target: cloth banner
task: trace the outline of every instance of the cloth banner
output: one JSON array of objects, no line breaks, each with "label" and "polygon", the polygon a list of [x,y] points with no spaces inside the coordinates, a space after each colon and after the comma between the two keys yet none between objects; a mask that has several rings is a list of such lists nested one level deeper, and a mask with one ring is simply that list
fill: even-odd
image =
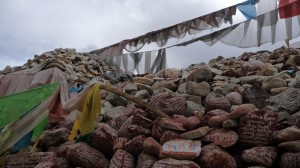
[{"label": "cloth banner", "polygon": [[247,19],[255,19],[257,14],[256,11],[256,0],[249,0],[243,3],[238,4],[237,7],[246,18]]},{"label": "cloth banner", "polygon": [[280,18],[289,18],[295,16],[300,15],[300,0],[280,0],[279,3],[279,14]]}]

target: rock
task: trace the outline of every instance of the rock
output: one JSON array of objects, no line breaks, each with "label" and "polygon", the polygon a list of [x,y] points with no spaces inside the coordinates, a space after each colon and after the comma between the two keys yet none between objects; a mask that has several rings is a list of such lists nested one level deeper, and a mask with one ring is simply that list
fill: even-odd
[{"label": "rock", "polygon": [[248,76],[240,77],[241,83],[241,85],[248,84],[253,84],[251,85],[255,84],[259,84],[257,85],[261,86],[264,80],[270,77],[266,76],[262,76],[256,75],[254,76]]},{"label": "rock", "polygon": [[157,159],[155,157],[144,152],[143,152],[138,156],[138,160],[137,163],[136,168],[152,168],[155,162],[157,162]]},{"label": "rock", "polygon": [[186,81],[190,81],[199,83],[200,82],[206,81],[207,82],[211,80],[212,78],[212,73],[210,69],[206,66],[202,67],[201,68],[194,71],[187,77]]},{"label": "rock", "polygon": [[[195,105],[199,106],[200,108],[204,108],[200,105],[202,105],[202,97],[200,96],[191,95],[185,94],[180,95],[186,98],[184,99],[188,100],[187,101],[195,103]],[[191,106],[189,107],[196,107],[193,105]],[[190,109],[193,109],[191,108],[187,107]]]},{"label": "rock", "polygon": [[275,129],[275,126],[277,121],[278,115],[276,112],[268,111],[255,111],[249,113],[241,118],[240,121],[239,131],[238,129],[239,142],[241,145],[254,147],[257,146],[262,146],[269,145],[271,142],[273,133]]},{"label": "rock", "polygon": [[202,125],[208,125],[208,121],[209,121],[211,117],[221,115],[226,115],[229,113],[227,112],[219,109],[215,109],[215,110],[208,111],[204,116],[201,122]]},{"label": "rock", "polygon": [[220,115],[212,116],[208,121],[208,125],[211,127],[222,127],[224,120],[225,122],[228,118],[228,114],[224,114]]},{"label": "rock", "polygon": [[198,104],[191,101],[187,101],[187,106],[186,113],[184,113],[184,115],[189,117],[194,115],[195,111],[203,111],[205,108],[202,106]]},{"label": "rock", "polygon": [[160,157],[165,158],[172,158],[182,160],[192,160],[199,156],[201,149],[201,142],[199,141],[187,140],[179,139],[175,139],[177,140],[172,140],[167,142],[163,144],[162,149],[160,153]]},{"label": "rock", "polygon": [[173,68],[167,68],[163,70],[162,70],[159,72],[157,74],[158,77],[167,78],[176,79],[180,77],[181,75],[181,74],[180,70]]},{"label": "rock", "polygon": [[258,165],[262,166],[271,167],[277,155],[277,151],[276,147],[265,146],[263,147],[256,147],[243,151],[242,156],[241,155],[242,160],[246,162],[254,165]]},{"label": "rock", "polygon": [[197,163],[201,166],[199,167],[210,168],[222,168],[226,167],[231,168],[236,168],[237,166],[235,159],[232,156],[222,149],[213,143],[210,144],[203,147],[200,155],[197,159]]},{"label": "rock", "polygon": [[184,83],[180,85],[177,91],[178,94],[186,94],[186,83]]},{"label": "rock", "polygon": [[241,95],[237,92],[231,92],[227,94],[226,97],[231,105],[241,105],[243,103],[242,99],[243,99]]},{"label": "rock", "polygon": [[295,126],[300,127],[300,111],[295,113],[289,117],[287,118],[289,119],[287,119],[290,124]]},{"label": "rock", "polygon": [[179,137],[185,139],[197,139],[205,136],[211,129],[207,126],[203,127],[201,127],[187,132],[180,134]]},{"label": "rock", "polygon": [[266,101],[270,96],[270,94],[260,87],[256,85],[254,85],[249,88],[245,89],[242,94],[245,99],[252,104],[253,104],[258,108],[260,109],[266,106],[267,105]]},{"label": "rock", "polygon": [[129,117],[128,115],[124,115],[120,116],[109,121],[106,123],[116,130],[119,130],[121,127]]},{"label": "rock", "polygon": [[139,125],[145,128],[150,129],[151,129],[153,125],[153,121],[139,114],[133,116],[131,124],[138,125]]},{"label": "rock", "polygon": [[161,127],[161,118],[157,118],[154,122],[154,124],[152,128],[151,133],[152,137],[157,140],[160,140],[162,136],[166,130],[165,128]]},{"label": "rock", "polygon": [[146,90],[139,90],[135,95],[135,97],[142,99],[146,99],[150,97],[150,95],[148,91]]},{"label": "rock", "polygon": [[265,79],[262,84],[262,88],[267,91],[268,91],[273,88],[286,87],[287,85],[287,84],[283,79],[276,77],[270,77],[266,79]]},{"label": "rock", "polygon": [[273,137],[273,141],[277,143],[281,143],[290,141],[299,140],[300,140],[300,129],[294,126],[292,127],[288,127],[290,128],[283,129],[274,133]]},{"label": "rock", "polygon": [[295,153],[300,152],[300,140],[295,140],[297,141],[290,141],[281,143],[278,145],[277,146],[277,147],[285,150],[289,152]]},{"label": "rock", "polygon": [[125,146],[125,145],[128,141],[128,139],[129,138],[119,137],[115,139],[113,143],[113,150],[114,154],[117,150],[121,149],[124,150]]},{"label": "rock", "polygon": [[231,119],[236,120],[234,119],[239,119],[243,116],[247,114],[256,110],[255,106],[252,104],[243,104],[239,106],[229,113],[228,118]]},{"label": "rock", "polygon": [[175,96],[169,93],[161,93],[151,97],[149,101],[151,105],[152,105],[159,108],[164,112],[169,115],[178,114],[183,114],[186,110],[187,106],[187,102],[186,101],[183,97]]},{"label": "rock", "polygon": [[177,139],[179,137],[179,133],[176,132],[171,130],[166,130],[162,135],[160,139],[160,144],[162,145],[167,142],[173,140]]},{"label": "rock", "polygon": [[300,109],[300,90],[294,88],[290,88],[278,95],[272,96],[267,100],[266,101],[268,104],[273,106],[277,108],[278,109],[284,110],[292,114],[296,112]]},{"label": "rock", "polygon": [[211,98],[207,100],[206,99],[205,110],[206,112],[217,109],[223,110],[227,112],[230,112],[231,105],[228,100],[224,97],[218,97],[216,98]]},{"label": "rock", "polygon": [[106,108],[105,111],[104,117],[104,121],[106,121],[106,122],[124,115],[129,115],[130,113],[129,109],[125,107],[121,106],[117,106],[119,107],[114,107]]},{"label": "rock", "polygon": [[173,130],[182,131],[186,131],[186,129],[183,125],[183,124],[179,122],[174,119],[168,118],[162,118],[161,121],[161,127]]},{"label": "rock", "polygon": [[270,89],[270,93],[273,95],[277,95],[283,92],[289,88],[287,87],[280,87],[278,88],[274,88]]},{"label": "rock", "polygon": [[222,125],[224,127],[222,128],[233,129],[238,128],[238,121],[236,120],[228,119],[224,121]]},{"label": "rock", "polygon": [[151,86],[154,82],[154,80],[153,79],[149,79],[144,77],[134,77],[133,79],[133,83],[134,82],[142,84],[145,84]]},{"label": "rock", "polygon": [[[72,145],[69,145],[67,151],[66,157],[68,161],[74,165],[78,166],[87,167],[91,167],[108,168],[109,166],[109,161],[102,153],[95,149],[91,147],[87,144],[82,142]],[[86,156],[87,157],[82,157],[82,156]]]},{"label": "rock", "polygon": [[44,147],[48,148],[52,146],[58,146],[66,142],[67,141],[70,134],[70,131],[66,128],[58,128],[60,129],[49,130],[45,130],[42,134],[40,138],[38,146]]},{"label": "rock", "polygon": [[299,168],[300,166],[300,153],[285,153],[282,155],[281,156],[279,164],[280,168]]},{"label": "rock", "polygon": [[126,107],[127,105],[127,100],[126,100],[115,94],[111,93],[109,93],[105,100],[109,102],[114,106],[116,107],[117,106],[122,106]]},{"label": "rock", "polygon": [[200,111],[196,111],[194,112],[194,116],[196,116],[201,122],[204,116],[204,110]]},{"label": "rock", "polygon": [[148,138],[144,140],[143,145],[143,147],[144,151],[150,154],[154,154],[152,155],[157,156],[160,154],[161,146],[156,140],[151,137],[148,137]]},{"label": "rock", "polygon": [[207,96],[209,94],[210,90],[210,86],[207,82],[203,82],[199,83],[189,81],[187,82],[186,83],[186,90],[187,94],[199,96]]},{"label": "rock", "polygon": [[137,85],[132,83],[127,83],[129,84],[126,84],[123,90],[124,92],[130,94],[136,91],[137,91]]},{"label": "rock", "polygon": [[173,83],[175,82],[169,81],[158,81],[154,83],[151,87],[151,89],[156,90],[160,89],[161,88],[166,88],[170,90],[175,91],[177,90],[177,86]]},{"label": "rock", "polygon": [[225,148],[232,146],[237,142],[238,138],[238,136],[234,131],[222,128],[220,129],[214,129],[208,132],[202,139],[203,141],[212,142],[217,145],[219,145]]},{"label": "rock", "polygon": [[1,163],[1,166],[3,166],[6,168],[14,167],[19,168],[34,167],[40,163],[44,158],[49,159],[56,159],[56,155],[52,152],[37,152],[33,153],[23,153],[13,154],[5,156],[5,162]]},{"label": "rock", "polygon": [[163,159],[158,161],[154,164],[152,168],[200,168],[195,162],[187,160],[178,160],[170,158],[166,158],[168,159]]},{"label": "rock", "polygon": [[104,154],[109,157],[111,157],[113,154],[113,147],[115,138],[117,138],[117,131],[112,128],[108,125],[107,124],[103,124],[103,125],[94,131],[91,136],[91,146],[97,149],[98,149]]},{"label": "rock", "polygon": [[182,122],[184,127],[188,129],[189,130],[191,130],[197,127],[200,123],[200,122],[199,118],[195,116],[190,116],[192,117],[189,117],[183,120]]},{"label": "rock", "polygon": [[134,139],[127,141],[129,142],[126,142],[124,149],[126,151],[134,156],[138,156],[143,150],[143,146],[144,140],[147,138],[143,135],[140,135],[133,138]]},{"label": "rock", "polygon": [[70,164],[65,158],[61,157],[59,158],[57,158],[56,165],[57,167],[62,168],[71,168],[71,165]]},{"label": "rock", "polygon": [[117,150],[113,157],[112,157],[109,168],[130,168],[135,167],[135,158],[130,154],[123,150]]},{"label": "rock", "polygon": [[289,55],[287,62],[286,60],[286,65],[293,66],[299,66],[300,64],[299,60],[300,56],[300,55]]}]

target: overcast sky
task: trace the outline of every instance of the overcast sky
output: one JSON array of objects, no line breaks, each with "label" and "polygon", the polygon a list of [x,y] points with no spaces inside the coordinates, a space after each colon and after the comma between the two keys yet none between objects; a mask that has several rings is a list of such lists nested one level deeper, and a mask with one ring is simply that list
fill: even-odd
[{"label": "overcast sky", "polygon": [[[33,58],[35,54],[39,54],[59,48],[75,48],[81,52],[95,50],[120,41],[138,36],[149,32],[185,21],[220,9],[240,2],[243,0],[215,0],[211,1],[203,0],[0,0],[0,69],[4,69],[6,65],[14,66],[23,65],[29,59]],[[198,42],[188,46],[167,50],[167,62],[168,67],[173,67],[182,68],[187,66],[192,63],[205,62],[219,55],[227,57],[232,56],[237,56],[246,51],[253,51],[263,49],[267,49],[272,50],[283,45],[282,41],[273,45],[267,44],[259,48],[241,49],[220,44],[210,47],[201,42]],[[144,50],[158,49],[148,45]],[[245,19],[237,15],[236,20]],[[184,39],[190,39],[193,37],[187,37]]]}]

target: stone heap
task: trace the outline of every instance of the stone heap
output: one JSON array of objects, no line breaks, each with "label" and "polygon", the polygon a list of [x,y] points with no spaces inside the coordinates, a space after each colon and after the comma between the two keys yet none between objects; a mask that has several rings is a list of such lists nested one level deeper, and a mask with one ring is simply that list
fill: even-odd
[{"label": "stone heap", "polygon": [[70,123],[51,123],[40,139],[39,146],[39,152],[31,153],[22,153],[6,156],[5,167],[19,166],[24,167],[78,167],[141,168],[180,168],[184,167],[195,168],[266,168],[270,167],[291,168],[300,168],[300,50],[291,48],[280,48],[272,52],[262,51],[255,53],[245,53],[237,58],[227,58],[219,57],[210,61],[209,64],[194,64],[183,70],[171,69],[166,69],[157,73],[136,77],[116,85],[116,87],[157,107],[170,116],[170,118],[160,118],[153,113],[136,104],[111,93],[102,94],[102,111],[104,115],[102,121],[98,123],[95,130],[85,142],[66,141],[70,131]]}]

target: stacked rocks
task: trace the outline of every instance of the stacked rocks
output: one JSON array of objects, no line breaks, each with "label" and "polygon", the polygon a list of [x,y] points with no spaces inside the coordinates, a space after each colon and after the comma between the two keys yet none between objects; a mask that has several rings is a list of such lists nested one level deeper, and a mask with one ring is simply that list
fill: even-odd
[{"label": "stacked rocks", "polygon": [[[214,168],[261,167],[300,168],[300,84],[300,61],[300,49],[281,48],[272,52],[264,51],[253,53],[246,53],[237,58],[225,58],[219,57],[210,61],[208,65],[204,64],[194,64],[183,70],[171,69],[166,69],[154,74],[141,75],[117,85],[116,87],[131,95],[144,100],[168,114],[171,118],[160,118],[152,112],[147,110],[140,106],[111,93],[102,95],[102,106],[103,120],[97,124],[96,130],[92,132],[90,138],[83,142],[78,143],[67,141],[66,136],[71,130],[67,127],[51,127],[43,133],[40,144],[40,153],[26,154],[35,158],[30,164],[46,164],[41,156],[54,158],[52,164],[76,167],[96,167],[125,168],[129,167],[146,168],[151,167],[160,168],[175,167]],[[7,155],[7,168],[14,163],[18,157],[25,154]]]}]

